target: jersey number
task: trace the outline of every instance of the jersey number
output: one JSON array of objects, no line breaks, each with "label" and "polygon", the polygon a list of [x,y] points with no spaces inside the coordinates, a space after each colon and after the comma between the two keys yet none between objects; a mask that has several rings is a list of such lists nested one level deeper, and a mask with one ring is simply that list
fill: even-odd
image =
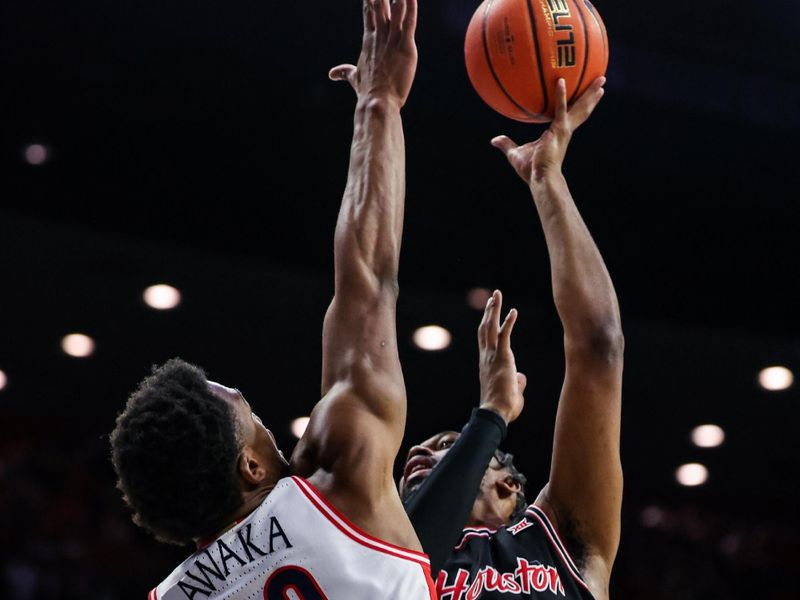
[{"label": "jersey number", "polygon": [[264,587],[264,600],[327,600],[326,596],[309,572],[299,566],[286,566],[275,571],[271,574]]}]

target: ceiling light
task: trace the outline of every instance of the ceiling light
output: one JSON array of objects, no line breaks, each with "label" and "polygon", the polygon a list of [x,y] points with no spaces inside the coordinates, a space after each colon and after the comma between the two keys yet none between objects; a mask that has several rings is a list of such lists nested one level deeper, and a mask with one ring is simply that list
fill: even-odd
[{"label": "ceiling light", "polygon": [[782,366],[774,366],[763,369],[759,374],[758,380],[761,386],[765,389],[771,391],[777,391],[789,388],[793,383],[794,376],[790,370]]},{"label": "ceiling light", "polygon": [[34,166],[40,165],[46,161],[48,155],[47,148],[40,144],[33,144],[26,147],[24,153],[25,161]]},{"label": "ceiling light", "polygon": [[688,463],[690,464],[685,464],[678,468],[676,472],[676,478],[679,483],[684,486],[697,486],[706,482],[708,478],[708,470],[704,465],[697,463]]},{"label": "ceiling light", "polygon": [[476,310],[484,310],[488,302],[492,295],[492,291],[486,288],[478,287],[469,291],[467,295],[467,304],[472,308]]},{"label": "ceiling light", "polygon": [[646,527],[650,528],[657,527],[662,524],[665,519],[665,514],[664,510],[657,506],[648,506],[642,510],[640,516],[642,524]]},{"label": "ceiling light", "polygon": [[148,306],[157,310],[168,310],[174,308],[180,304],[181,300],[181,293],[175,288],[166,284],[159,284],[148,287],[143,294],[143,299]]},{"label": "ceiling light", "polygon": [[76,333],[74,334],[69,334],[62,339],[62,348],[65,353],[71,356],[80,358],[89,356],[94,352],[95,346],[94,340],[90,337],[83,334]]},{"label": "ceiling light", "polygon": [[298,439],[302,437],[308,425],[310,418],[306,416],[294,419],[291,424],[291,430],[294,436],[298,438]]},{"label": "ceiling light", "polygon": [[722,428],[716,425],[710,424],[695,427],[691,435],[693,443],[699,447],[707,448],[716,447],[722,444],[725,438],[725,434]]},{"label": "ceiling light", "polygon": [[413,335],[413,341],[417,347],[423,350],[434,351],[445,349],[450,345],[452,337],[449,331],[441,326],[433,325],[428,325],[417,329]]}]

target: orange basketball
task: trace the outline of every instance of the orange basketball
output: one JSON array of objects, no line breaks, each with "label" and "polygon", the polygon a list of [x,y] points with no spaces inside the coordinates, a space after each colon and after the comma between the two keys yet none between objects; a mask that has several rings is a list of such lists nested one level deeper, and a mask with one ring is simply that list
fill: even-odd
[{"label": "orange basketball", "polygon": [[473,86],[484,101],[496,111],[510,118],[525,122],[549,122],[554,117],[554,96],[557,79],[562,77],[566,80],[567,98],[569,105],[582,94],[596,78],[604,75],[608,64],[609,51],[606,30],[600,15],[588,0],[484,0],[471,19],[465,38],[465,58],[468,73]]}]

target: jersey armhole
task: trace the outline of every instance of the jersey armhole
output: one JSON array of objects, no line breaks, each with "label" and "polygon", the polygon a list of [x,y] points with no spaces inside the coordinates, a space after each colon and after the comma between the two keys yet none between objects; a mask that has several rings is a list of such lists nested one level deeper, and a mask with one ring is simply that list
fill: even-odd
[{"label": "jersey armhole", "polygon": [[373,550],[418,563],[430,570],[430,561],[427,554],[399,546],[375,537],[367,533],[354,524],[325,498],[311,483],[298,476],[292,476],[291,478],[300,490],[315,508],[342,533],[354,541]]},{"label": "jersey armhole", "polygon": [[544,511],[535,505],[531,504],[526,510],[526,515],[535,519],[545,532],[552,545],[561,557],[564,564],[575,580],[593,596],[588,586],[581,576],[580,571],[575,563],[566,547],[563,543],[556,529]]}]

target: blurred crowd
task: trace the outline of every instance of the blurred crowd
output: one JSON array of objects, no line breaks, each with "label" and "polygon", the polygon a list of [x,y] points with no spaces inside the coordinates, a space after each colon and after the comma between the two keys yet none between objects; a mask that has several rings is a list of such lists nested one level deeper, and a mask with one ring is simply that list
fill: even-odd
[{"label": "blurred crowd", "polygon": [[[113,473],[107,458],[107,441],[100,436],[77,439],[35,439],[30,436],[5,436],[0,445],[0,595],[4,600],[144,600],[149,590],[192,550],[158,544],[147,537],[133,525],[114,485]],[[753,506],[753,514],[725,514],[724,509],[693,506],[634,506],[629,502],[625,507],[623,539],[612,582],[613,600],[734,600],[738,599],[783,600],[799,598],[794,580],[800,558],[800,545],[794,534],[798,525]]]}]

